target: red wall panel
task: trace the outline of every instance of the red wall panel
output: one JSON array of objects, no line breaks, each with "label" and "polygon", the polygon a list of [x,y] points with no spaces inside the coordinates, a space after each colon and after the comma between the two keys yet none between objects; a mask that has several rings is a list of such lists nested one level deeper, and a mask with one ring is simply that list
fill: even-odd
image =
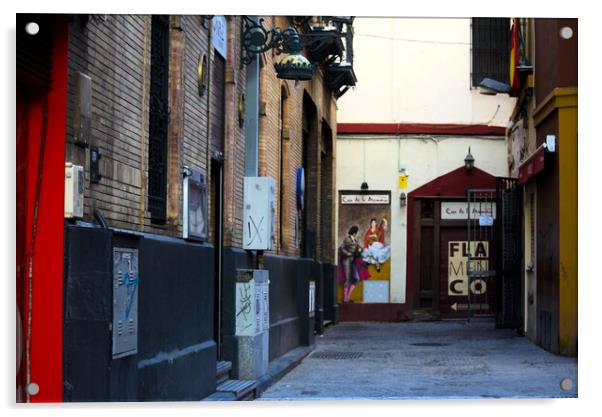
[{"label": "red wall panel", "polygon": [[[50,91],[46,92],[27,83],[21,84],[18,89],[20,108],[27,113],[17,118],[18,123],[26,123],[25,127],[17,126],[23,133],[18,139],[17,166],[24,169],[25,179],[21,187],[18,206],[24,210],[24,223],[17,238],[17,247],[23,247],[26,253],[18,252],[17,294],[17,301],[22,314],[24,341],[23,361],[20,373],[23,388],[29,382],[39,385],[39,393],[23,399],[33,402],[62,402],[63,251],[64,170],[67,80],[67,18],[57,15],[53,34],[52,61],[53,84]],[[42,138],[45,131],[45,143]]]}]

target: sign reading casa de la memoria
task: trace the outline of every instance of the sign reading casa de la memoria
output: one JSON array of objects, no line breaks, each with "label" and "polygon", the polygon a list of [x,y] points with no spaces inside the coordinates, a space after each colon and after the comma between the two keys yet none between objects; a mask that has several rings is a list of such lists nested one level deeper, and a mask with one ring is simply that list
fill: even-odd
[{"label": "sign reading casa de la memoria", "polygon": [[390,198],[389,194],[359,194],[355,195],[349,194],[341,194],[341,204],[389,204],[389,200]]},{"label": "sign reading casa de la memoria", "polygon": [[[441,219],[453,219],[468,220],[468,202],[441,202]],[[482,216],[489,216],[496,217],[496,204],[493,202],[473,203],[471,202],[470,208],[471,212],[470,219],[478,219]]]}]

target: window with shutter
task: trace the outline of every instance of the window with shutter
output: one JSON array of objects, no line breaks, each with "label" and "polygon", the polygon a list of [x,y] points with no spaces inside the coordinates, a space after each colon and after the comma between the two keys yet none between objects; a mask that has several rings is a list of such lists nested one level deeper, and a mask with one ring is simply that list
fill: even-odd
[{"label": "window with shutter", "polygon": [[161,224],[165,223],[166,215],[167,169],[167,145],[169,114],[168,99],[169,64],[169,16],[153,15],[152,20],[151,43],[151,65],[149,123],[148,208],[153,223]]},{"label": "window with shutter", "polygon": [[510,30],[510,18],[472,18],[472,73],[471,79],[473,87],[477,87],[485,77],[507,84],[509,81],[509,60],[511,35]]}]

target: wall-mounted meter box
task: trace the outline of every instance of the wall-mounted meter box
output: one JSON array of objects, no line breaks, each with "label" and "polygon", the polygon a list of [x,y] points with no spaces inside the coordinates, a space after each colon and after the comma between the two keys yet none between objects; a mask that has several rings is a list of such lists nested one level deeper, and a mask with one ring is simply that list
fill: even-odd
[{"label": "wall-mounted meter box", "polygon": [[275,180],[270,177],[244,177],[244,200],[243,249],[252,250],[268,250],[272,249],[275,239],[275,212],[276,208],[275,185]]},{"label": "wall-mounted meter box", "polygon": [[207,192],[207,182],[205,172],[189,166],[183,166],[183,238],[188,239],[193,239],[202,241],[206,241],[208,236],[208,232],[207,209],[208,205]]},{"label": "wall-mounted meter box", "polygon": [[65,195],[64,200],[65,204],[64,209],[64,218],[82,218],[84,213],[84,167],[67,162],[65,165]]}]

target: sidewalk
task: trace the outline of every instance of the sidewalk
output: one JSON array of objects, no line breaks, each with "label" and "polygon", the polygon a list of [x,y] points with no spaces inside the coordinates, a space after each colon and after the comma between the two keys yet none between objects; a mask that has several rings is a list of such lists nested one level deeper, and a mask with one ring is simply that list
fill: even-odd
[{"label": "sidewalk", "polygon": [[[510,330],[495,330],[492,321],[441,321],[422,323],[343,323],[327,329],[324,336],[316,339],[316,349],[292,371],[262,394],[259,400],[340,400],[363,399],[419,399],[577,397],[577,359],[557,356],[547,352]],[[560,383],[564,378],[570,378],[573,386],[568,390],[561,389]]]}]

